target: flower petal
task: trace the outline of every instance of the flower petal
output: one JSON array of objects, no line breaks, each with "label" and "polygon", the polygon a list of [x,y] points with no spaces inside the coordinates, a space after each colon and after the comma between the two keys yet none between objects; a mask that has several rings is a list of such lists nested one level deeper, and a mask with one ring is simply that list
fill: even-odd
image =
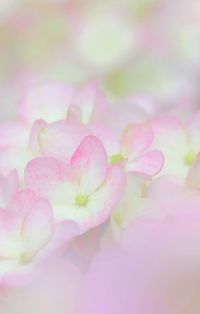
[{"label": "flower petal", "polygon": [[79,91],[77,93],[73,101],[74,105],[80,108],[81,112],[81,119],[82,123],[87,124],[89,121],[94,120],[98,120],[102,117],[105,110],[106,104],[106,99],[103,94],[99,89],[98,84],[94,81],[90,81],[81,87]]},{"label": "flower petal", "polygon": [[146,123],[142,123],[140,124],[132,124],[128,125],[126,129],[124,131],[121,136],[121,152],[124,157],[132,156],[136,156],[140,153],[144,151],[146,149],[152,144],[154,136],[153,133],[152,129],[150,125]]},{"label": "flower petal", "polygon": [[27,190],[21,190],[16,193],[10,205],[9,209],[10,209],[12,213],[15,213],[18,217],[20,219],[24,218],[27,213],[32,207],[38,198],[35,193],[31,190],[29,189],[25,189]]},{"label": "flower petal", "polygon": [[51,207],[48,201],[41,199],[35,203],[35,204],[31,209],[25,218],[23,222],[22,229],[22,238],[26,254],[27,253],[33,255],[42,249],[50,240],[53,234],[54,228],[54,223],[52,211]]},{"label": "flower petal", "polygon": [[68,169],[66,165],[53,158],[42,157],[31,160],[30,162],[29,162],[25,170],[25,185],[32,190],[37,194],[40,196],[47,197],[49,193],[51,193],[52,189],[60,182],[64,182],[66,178],[67,173],[67,169]]},{"label": "flower petal", "polygon": [[90,129],[92,133],[92,135],[96,136],[103,144],[109,157],[120,153],[120,144],[118,139],[112,130],[108,128],[98,124],[93,124],[95,125],[90,125]]},{"label": "flower petal", "polygon": [[191,151],[194,153],[195,157],[200,150],[200,110],[199,110],[197,111],[196,111],[194,116],[192,117],[191,121],[189,121],[188,129],[189,133],[189,138],[191,147]]},{"label": "flower petal", "polygon": [[56,225],[56,226],[53,237],[52,238],[48,245],[44,249],[42,255],[46,256],[47,257],[53,253],[57,253],[57,251],[63,248],[63,245],[66,250],[66,245],[75,237],[81,234],[81,230],[79,226],[76,222],[69,220],[65,220],[57,224]]},{"label": "flower petal", "polygon": [[104,222],[110,215],[112,210],[117,203],[121,197],[124,191],[126,181],[126,177],[123,168],[119,165],[114,165],[109,168],[107,176],[105,181],[101,188],[95,193],[91,197],[88,206],[89,211],[91,212],[92,218],[92,228]]},{"label": "flower petal", "polygon": [[18,256],[21,252],[22,248],[20,238],[20,233],[18,221],[15,215],[13,215],[10,211],[0,208],[0,258],[4,258],[8,259],[17,258]]},{"label": "flower petal", "polygon": [[150,151],[140,156],[132,161],[128,162],[126,166],[126,170],[129,171],[140,174],[150,176],[150,177],[156,175],[161,169],[163,165],[164,161],[164,157],[162,153],[160,151],[154,150],[155,151]]},{"label": "flower petal", "polygon": [[38,139],[39,133],[40,135],[41,130],[47,126],[47,124],[44,120],[40,119],[41,120],[37,120],[34,124],[31,131],[29,141],[29,146],[31,151],[33,155],[33,156],[37,157],[40,153],[41,155],[41,150],[40,145]]},{"label": "flower petal", "polygon": [[43,128],[39,134],[38,140],[41,151],[46,157],[53,157],[60,160],[65,161],[65,162],[69,160],[76,149],[84,137],[90,134],[88,129],[75,120],[61,120],[47,125]]},{"label": "flower petal", "polygon": [[185,157],[188,153],[190,148],[189,147],[188,141],[183,123],[176,118],[164,117],[156,118],[152,121],[152,125],[155,135],[153,144],[152,149],[160,150],[164,154],[165,162],[162,170],[162,174],[177,175],[183,175],[185,176],[188,170],[188,166],[185,162]]},{"label": "flower petal", "polygon": [[186,181],[187,185],[193,188],[195,188],[200,189],[200,154],[198,154],[198,155],[194,161],[188,172],[186,179]]},{"label": "flower petal", "polygon": [[73,155],[71,159],[71,164],[74,169],[76,174],[80,181],[80,185],[81,193],[88,195],[96,190],[103,182],[106,176],[107,168],[107,155],[105,150],[102,144],[96,137],[92,136],[86,136],[82,141],[78,148]]},{"label": "flower petal", "polygon": [[2,177],[0,179],[0,206],[5,208],[6,207],[7,207],[14,197],[19,187],[19,179],[18,174],[16,170],[14,170],[10,172],[10,173],[6,178]]},{"label": "flower petal", "polygon": [[29,91],[29,92],[23,101],[18,108],[18,113],[19,117],[29,124],[33,124],[35,120],[42,119],[47,120],[47,122],[52,122],[61,119],[63,119],[66,115],[69,104],[70,105],[74,92],[73,88],[64,83],[57,82],[52,81],[39,86],[38,86]]}]

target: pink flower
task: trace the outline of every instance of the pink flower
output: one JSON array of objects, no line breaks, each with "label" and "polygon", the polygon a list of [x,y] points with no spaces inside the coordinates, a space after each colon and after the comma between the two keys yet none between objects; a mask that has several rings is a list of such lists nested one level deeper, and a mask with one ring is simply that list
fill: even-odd
[{"label": "pink flower", "polygon": [[151,124],[155,134],[153,146],[154,149],[160,149],[163,153],[165,157],[165,163],[161,174],[174,175],[180,175],[185,177],[193,161],[197,155],[200,150],[200,127],[199,129],[200,121],[200,116],[197,110],[193,119],[187,124],[182,123],[181,121],[175,118],[163,117],[153,119]]},{"label": "pink flower", "polygon": [[48,124],[43,120],[37,120],[34,125],[31,132],[30,137],[30,149],[34,157],[40,156],[53,157],[63,161],[68,161],[83,139],[85,137],[91,133],[89,129],[85,126],[75,119],[67,119],[54,122]]},{"label": "pink flower", "polygon": [[106,241],[110,238],[116,242],[123,244],[124,240],[124,234],[131,226],[135,224],[140,217],[148,217],[155,216],[155,212],[157,208],[157,206],[153,200],[148,197],[144,195],[146,179],[139,176],[133,176],[130,172],[127,175],[127,182],[125,191],[122,197],[117,204],[112,212],[111,218],[110,220],[110,224],[107,229],[107,232],[103,240],[103,244],[106,245]]},{"label": "pink flower", "polygon": [[107,102],[106,98],[104,94],[100,89],[96,81],[89,81],[88,83],[84,84],[77,90],[76,91],[74,97],[71,102],[71,103],[67,112],[67,116],[74,115],[79,118],[80,121],[84,124],[86,124],[90,122],[102,121],[103,117],[104,117],[107,106]]},{"label": "pink flower", "polygon": [[57,222],[69,219],[79,223],[84,231],[103,223],[109,216],[113,208],[121,196],[125,185],[125,175],[121,166],[117,165],[109,166],[106,153],[104,148],[100,141],[95,136],[89,136],[84,138],[72,156],[69,164],[64,163],[54,158],[38,158],[31,161],[28,165],[25,172],[25,180],[26,186],[32,189],[36,194],[49,200],[54,210],[55,218]]},{"label": "pink flower", "polygon": [[[27,190],[23,192],[18,192],[15,199],[10,207],[6,209],[0,208],[0,224],[1,228],[0,237],[0,272],[1,276],[8,273],[14,273],[22,270],[24,266],[32,267],[32,263],[37,256],[47,245],[50,241],[54,233],[54,223],[53,214],[49,202],[43,199],[37,199],[32,192]],[[23,198],[23,205],[22,202],[22,196]]]},{"label": "pink flower", "polygon": [[128,125],[124,131],[121,136],[120,143],[120,152],[117,154],[111,156],[111,163],[116,163],[125,160],[125,170],[137,174],[141,174],[150,177],[156,175],[161,169],[163,165],[164,159],[163,155],[160,151],[156,150],[151,150],[151,146],[154,139],[154,135],[151,127],[146,123],[142,123],[140,124],[132,124]]},{"label": "pink flower", "polygon": [[18,107],[18,114],[21,119],[26,123],[32,125],[35,120],[42,119],[46,120],[48,122],[53,122],[57,120],[65,119],[66,117],[71,115],[79,117],[81,121],[85,124],[94,119],[100,119],[105,110],[106,102],[105,97],[99,89],[96,82],[89,82],[84,85],[78,89],[74,89],[74,88],[64,83],[56,82],[51,81],[40,86],[33,88],[27,95]]},{"label": "pink flower", "polygon": [[70,221],[66,221],[60,224],[55,223],[52,209],[50,203],[43,198],[38,198],[34,192],[28,189],[24,190],[18,190],[16,173],[12,172],[2,185],[5,192],[5,196],[9,197],[9,201],[8,206],[0,208],[0,279],[4,278],[8,284],[19,284],[23,275],[33,274],[34,266],[55,253],[68,243],[72,238],[80,233],[79,227]]},{"label": "pink flower", "polygon": [[35,157],[40,155],[48,157],[52,157],[60,160],[65,162],[69,160],[79,145],[83,138],[87,136],[92,135],[98,138],[103,144],[105,148],[108,155],[109,156],[118,152],[120,146],[117,137],[111,129],[101,124],[96,123],[84,125],[78,120],[76,116],[71,116],[64,120],[59,120],[55,122],[51,123],[47,123],[43,120],[37,120],[34,124],[30,134],[30,142],[29,146],[32,153]]},{"label": "pink flower", "polygon": [[29,126],[33,124],[35,120],[43,118],[50,122],[60,119],[63,119],[66,115],[68,106],[69,106],[74,93],[74,89],[66,84],[59,82],[49,82],[39,86],[31,89],[22,102],[18,105],[18,112],[19,116],[24,122],[29,124]]},{"label": "pink flower", "polygon": [[[71,158],[72,154],[78,146],[83,138],[92,133],[84,124],[101,119],[104,113],[106,102],[105,98],[95,82],[89,82],[77,90],[63,83],[54,82],[50,82],[33,89],[19,106],[19,113],[20,121],[16,121],[5,123],[0,126],[0,170],[3,174],[7,175],[13,168],[17,168],[21,179],[25,167],[29,160],[40,155],[56,157],[63,157],[65,160]],[[34,125],[30,133],[30,126]],[[41,119],[46,119],[48,123]]]},{"label": "pink flower", "polygon": [[54,215],[50,204],[45,198],[38,198],[34,192],[28,189],[17,192],[7,208],[0,208],[0,278],[8,284],[13,285],[22,283],[31,277],[37,265],[56,254],[74,237],[78,235],[80,231],[77,225],[70,221],[65,221],[64,223],[56,224],[54,220]]}]

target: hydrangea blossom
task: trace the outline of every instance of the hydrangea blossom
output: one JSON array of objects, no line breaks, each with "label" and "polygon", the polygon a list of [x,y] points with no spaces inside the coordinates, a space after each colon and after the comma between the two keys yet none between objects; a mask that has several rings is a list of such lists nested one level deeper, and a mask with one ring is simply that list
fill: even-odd
[{"label": "hydrangea blossom", "polygon": [[54,229],[54,224],[52,211],[48,202],[44,200],[37,200],[31,208],[24,208],[20,215],[16,213],[14,208],[1,209],[1,234],[0,238],[1,248],[1,255],[0,262],[1,276],[5,273],[18,270],[27,264],[29,265],[48,243],[53,235]]},{"label": "hydrangea blossom", "polygon": [[163,165],[163,161],[164,159],[161,151],[155,150],[151,150],[151,144],[153,143],[154,137],[153,131],[149,125],[145,123],[144,124],[134,124],[128,125],[126,129],[122,133],[120,141],[120,153],[111,156],[111,163],[116,163],[124,159],[125,159],[125,167],[126,171],[136,173],[142,174],[150,177],[156,175],[161,169]]},{"label": "hydrangea blossom", "polygon": [[27,187],[32,189],[36,194],[49,199],[53,207],[56,220],[59,221],[67,219],[71,219],[77,221],[81,226],[84,231],[105,221],[109,216],[113,207],[114,207],[123,192],[125,181],[125,175],[121,166],[117,165],[109,166],[106,152],[101,142],[93,136],[89,136],[84,138],[77,149],[72,156],[69,163],[65,163],[54,158],[50,157],[46,157],[34,159],[28,164],[25,174],[25,182]]},{"label": "hydrangea blossom", "polygon": [[98,85],[92,81],[85,84],[78,89],[64,83],[59,82],[55,81],[50,81],[50,82],[34,88],[29,91],[26,96],[23,100],[18,107],[18,116],[26,123],[31,125],[38,119],[43,119],[49,122],[54,122],[58,120],[64,119],[68,116],[73,112],[77,114],[80,118],[83,123],[87,123],[93,119],[99,119],[102,114],[104,113],[106,105],[106,100],[104,95],[99,89]]},{"label": "hydrangea blossom", "polygon": [[[138,114],[135,118],[132,103],[127,109],[133,114],[121,115],[121,126],[115,129],[114,123],[110,123],[114,109],[105,114],[109,108],[105,96],[94,82],[90,82],[77,89],[63,83],[52,82],[34,88],[19,105],[17,119],[0,125],[0,265],[0,286],[23,282],[22,278],[32,277],[36,270],[45,268],[54,258],[72,264],[81,274],[83,280],[83,269],[88,271],[84,279],[85,287],[84,295],[86,298],[81,305],[81,314],[91,308],[87,303],[91,288],[90,284],[95,278],[93,270],[105,250],[112,252],[113,247],[127,254],[129,261],[123,256],[123,263],[130,266],[129,271],[140,283],[134,291],[134,297],[126,307],[127,312],[131,304],[136,314],[138,304],[143,298],[143,284],[151,284],[151,279],[156,277],[152,264],[145,268],[151,273],[141,271],[141,261],[159,247],[162,240],[165,241],[167,250],[169,239],[179,245],[179,233],[189,240],[189,245],[196,245],[192,234],[184,228],[187,219],[194,225],[194,217],[198,217],[200,202],[199,112],[193,106],[188,119],[183,119],[181,110],[174,113],[168,110],[158,113],[151,103],[145,105],[144,99],[137,103]],[[156,295],[149,295],[142,309],[145,314],[149,309],[153,311],[157,302]],[[158,260],[157,268],[161,273],[163,260],[161,255],[154,253]],[[111,302],[107,298],[104,306],[98,308],[106,311]],[[175,251],[163,251],[168,261]],[[163,312],[166,308],[165,300],[158,305]],[[172,231],[173,237],[168,239],[167,229]],[[167,284],[158,280],[158,286]],[[119,306],[124,309],[123,302],[119,301]],[[104,292],[99,294],[105,300]],[[116,106],[116,113],[121,114]],[[155,235],[161,236],[159,241]],[[195,230],[194,235],[199,235]]]}]

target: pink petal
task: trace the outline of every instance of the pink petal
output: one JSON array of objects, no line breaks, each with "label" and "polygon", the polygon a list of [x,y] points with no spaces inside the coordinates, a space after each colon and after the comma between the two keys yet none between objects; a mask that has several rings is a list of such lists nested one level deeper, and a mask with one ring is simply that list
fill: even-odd
[{"label": "pink petal", "polygon": [[200,154],[198,154],[198,155],[195,160],[194,160],[192,165],[189,170],[187,175],[186,180],[187,185],[193,188],[195,188],[200,189]]},{"label": "pink petal", "polygon": [[198,153],[200,150],[200,110],[197,110],[192,118],[189,122],[188,127],[187,125],[188,130],[190,143],[191,147],[191,151],[195,154],[194,155]]},{"label": "pink petal", "polygon": [[99,139],[103,144],[105,148],[108,155],[109,156],[110,156],[121,153],[120,152],[120,146],[118,138],[116,136],[112,130],[108,128],[98,124],[93,124],[95,125],[90,125],[90,129],[92,134],[93,135]]},{"label": "pink petal", "polygon": [[92,81],[86,84],[80,88],[80,89],[77,93],[72,103],[81,109],[81,121],[85,124],[92,120],[97,120],[101,119],[105,110],[106,104],[106,99],[102,92],[100,92],[99,88],[96,82]]},{"label": "pink petal", "polygon": [[134,95],[131,99],[132,103],[135,105],[134,108],[135,110],[135,106],[137,109],[140,108],[150,117],[155,116],[155,115],[157,112],[159,104],[158,104],[156,99],[151,95],[147,94],[139,94],[141,93]]},{"label": "pink petal", "polygon": [[10,204],[10,210],[14,213],[20,218],[24,218],[24,217],[33,206],[38,198],[34,192],[32,190],[26,189],[27,190],[18,191]]},{"label": "pink petal", "polygon": [[12,170],[9,175],[5,178],[2,177],[0,181],[0,194],[1,206],[3,207],[7,207],[14,197],[17,192],[19,188],[19,179],[18,174],[16,170]]},{"label": "pink petal", "polygon": [[197,110],[194,114],[194,115],[190,120],[188,125],[189,129],[193,132],[200,132],[200,110]]},{"label": "pink petal", "polygon": [[73,88],[64,83],[56,82],[51,81],[45,84],[36,87],[29,91],[25,98],[18,108],[18,113],[19,117],[29,124],[33,124],[35,120],[42,119],[46,120],[49,122],[51,122],[65,118],[67,111],[68,107],[70,104],[74,94]]},{"label": "pink petal", "polygon": [[15,228],[16,224],[16,216],[11,213],[11,212],[6,209],[0,208],[0,233],[4,232],[8,234]]},{"label": "pink petal", "polygon": [[47,125],[47,123],[43,120],[39,119],[41,120],[37,120],[34,124],[31,131],[29,141],[29,146],[32,153],[36,158],[39,154],[41,154],[41,149],[40,144],[38,140],[39,135],[42,129],[46,127]]},{"label": "pink petal", "polygon": [[103,182],[106,176],[107,168],[107,155],[105,150],[102,144],[96,137],[92,136],[86,136],[82,141],[78,148],[75,152],[71,159],[71,164],[75,170],[76,174],[80,181],[81,192],[87,194],[94,192]]},{"label": "pink petal", "polygon": [[62,120],[57,122],[49,124],[44,127],[39,135],[38,140],[41,151],[45,156],[49,157],[53,157],[63,161],[67,161],[72,155],[82,140],[86,136],[90,134],[89,130],[77,121],[73,120]]},{"label": "pink petal", "polygon": [[153,128],[154,134],[159,135],[159,136],[166,135],[166,132],[169,131],[172,133],[180,132],[184,131],[184,125],[179,119],[172,117],[160,117],[153,119],[151,122],[151,124]]},{"label": "pink petal", "polygon": [[76,121],[82,122],[81,119],[82,118],[81,115],[81,110],[79,106],[78,108],[78,105],[71,104],[68,109],[67,114],[67,120],[71,120],[71,121],[75,120]]},{"label": "pink petal", "polygon": [[152,126],[155,134],[154,141],[152,146],[152,150],[160,150],[164,154],[165,160],[164,166],[162,170],[162,174],[180,175],[185,176],[188,167],[185,162],[185,158],[189,152],[189,145],[186,130],[182,122],[175,118],[161,117],[162,118],[157,118],[152,121]]},{"label": "pink petal", "polygon": [[11,258],[15,257],[18,253],[18,250],[22,248],[21,247],[18,242],[19,241],[15,241],[15,237],[19,236],[18,230],[19,232],[19,227],[18,222],[15,215],[13,215],[10,211],[0,208],[0,257],[7,258]]},{"label": "pink petal", "polygon": [[68,169],[66,165],[53,158],[48,158],[43,157],[39,158],[36,158],[29,162],[25,170],[25,183],[26,187],[31,189],[32,190],[37,194],[41,196],[46,197],[51,194],[52,189],[56,187],[59,182],[64,182],[68,173],[67,174]]},{"label": "pink petal", "polygon": [[129,171],[140,174],[149,176],[153,176],[157,174],[161,169],[163,165],[164,161],[164,157],[162,153],[160,151],[154,150],[155,151],[150,151],[139,157],[133,161],[127,164],[127,171]]},{"label": "pink petal", "polygon": [[33,255],[43,248],[50,240],[53,234],[54,228],[54,223],[52,211],[50,204],[46,200],[42,200],[37,201],[25,218],[23,222],[22,229],[22,238],[25,250],[25,252],[33,254]]},{"label": "pink petal", "polygon": [[66,246],[70,241],[81,233],[81,229],[80,229],[78,224],[73,221],[69,220],[65,220],[57,224],[55,229],[54,234],[51,240],[44,250],[43,251],[44,256],[48,257],[50,255],[53,253],[57,254],[57,251],[63,248],[66,248]]},{"label": "pink petal", "polygon": [[0,128],[0,148],[11,146],[17,146],[15,145],[22,146],[26,145],[28,138],[29,134],[29,130],[24,124],[14,121],[12,122],[7,122],[1,123]]},{"label": "pink petal", "polygon": [[150,125],[146,123],[142,123],[140,124],[131,124],[126,128],[122,134],[121,139],[121,150],[123,157],[127,157],[131,155],[137,156],[138,154],[142,152],[146,149],[150,147],[153,141],[154,137],[152,129]]},{"label": "pink petal", "polygon": [[91,212],[92,216],[92,227],[94,227],[102,223],[108,218],[111,213],[112,210],[119,200],[123,194],[126,182],[126,177],[123,168],[119,165],[114,165],[109,168],[106,179],[104,183],[100,189],[95,193],[92,195],[89,204],[89,208]]}]

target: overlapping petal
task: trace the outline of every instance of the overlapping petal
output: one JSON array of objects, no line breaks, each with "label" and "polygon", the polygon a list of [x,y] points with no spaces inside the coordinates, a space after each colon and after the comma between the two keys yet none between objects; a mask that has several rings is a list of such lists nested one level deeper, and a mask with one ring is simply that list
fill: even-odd
[{"label": "overlapping petal", "polygon": [[102,144],[96,137],[92,136],[87,136],[89,137],[85,137],[73,155],[71,159],[71,164],[74,170],[78,177],[81,191],[83,193],[89,194],[96,190],[100,187],[104,180],[106,176],[108,165],[107,155],[105,150]]},{"label": "overlapping petal", "polygon": [[[44,156],[49,157],[53,157],[64,161],[68,161],[82,140],[85,136],[89,135],[90,131],[76,120],[61,120],[50,124],[43,125],[45,124],[41,122],[36,122],[35,130],[32,134],[31,142],[33,147],[38,147],[38,149]],[[39,131],[38,132],[38,136],[35,136],[35,132]],[[38,123],[42,126],[39,129]],[[34,140],[36,142],[34,145]]]},{"label": "overlapping petal", "polygon": [[154,138],[153,131],[151,127],[148,123],[142,123],[140,124],[132,124],[128,125],[126,129],[123,132],[121,136],[121,149],[123,156],[127,157],[128,156],[136,156],[141,153],[146,149],[150,147],[152,143]]},{"label": "overlapping petal", "polygon": [[64,83],[56,82],[52,81],[36,87],[29,91],[25,98],[18,107],[18,112],[19,116],[22,120],[32,126],[35,120],[42,119],[46,120],[49,122],[54,122],[52,121],[63,119],[66,115],[68,107],[71,103],[71,100],[73,96],[74,92],[72,87]]},{"label": "overlapping petal", "polygon": [[55,218],[58,222],[66,220],[72,220],[76,222],[85,230],[100,224],[107,219],[112,209],[122,194],[125,183],[125,175],[122,166],[109,166],[107,155],[102,143],[94,136],[88,136],[83,139],[73,155],[69,164],[63,162],[53,158],[38,158],[31,161],[28,165],[25,172],[25,180],[26,186],[34,191],[37,195],[48,198],[53,207]]},{"label": "overlapping petal", "polygon": [[53,235],[54,229],[54,224],[53,213],[50,204],[45,200],[38,200],[34,205],[25,217],[23,221],[22,230],[22,240],[24,247],[25,251],[24,258],[28,258],[33,256],[45,246],[50,240]]},{"label": "overlapping petal", "polygon": [[151,177],[157,174],[162,168],[164,161],[164,157],[161,151],[155,150],[151,151],[149,151],[145,153],[134,159],[134,160],[132,163],[131,161],[127,163],[126,170],[129,171],[130,171],[136,174],[140,174],[149,177],[147,176]]}]

